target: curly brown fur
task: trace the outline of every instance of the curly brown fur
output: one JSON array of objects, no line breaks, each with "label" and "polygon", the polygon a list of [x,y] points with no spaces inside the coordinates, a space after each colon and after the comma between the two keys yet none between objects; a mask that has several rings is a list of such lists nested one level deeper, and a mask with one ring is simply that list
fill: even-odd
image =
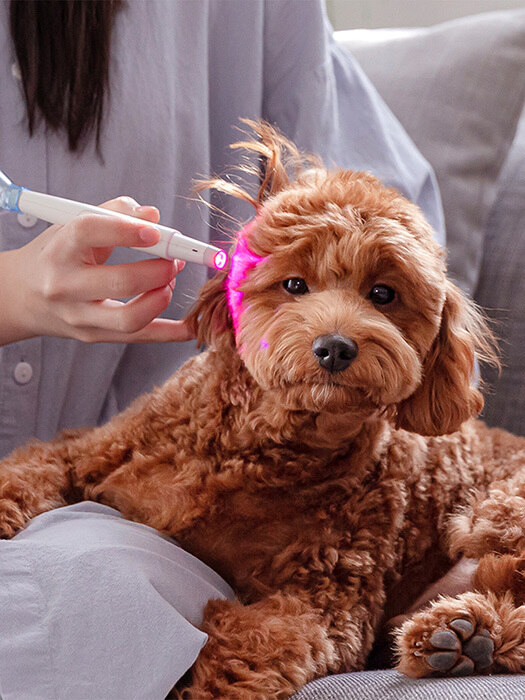
[{"label": "curly brown fur", "polygon": [[[193,358],[165,384],[102,427],[20,449],[0,463],[0,532],[9,537],[36,514],[83,497],[117,507],[125,516],[164,531],[220,573],[236,589],[237,601],[210,601],[201,625],[210,636],[183,694],[191,698],[285,698],[309,681],[326,674],[363,668],[384,616],[399,613],[461,553],[482,558],[475,592],[437,602],[405,624],[398,637],[401,670],[416,676],[450,672],[525,667],[522,561],[518,548],[525,545],[525,441],[472,420],[482,406],[481,394],[471,383],[475,355],[495,362],[492,337],[479,311],[446,277],[444,257],[419,209],[369,174],[327,169],[305,157],[266,124],[248,147],[267,166],[256,196],[221,180],[210,183],[254,203],[256,217],[239,235],[230,273],[220,273],[204,286],[189,320],[207,350]],[[312,351],[315,340],[331,334],[353,342],[347,367],[328,365]],[[442,650],[435,641],[446,640],[463,652]]]}]

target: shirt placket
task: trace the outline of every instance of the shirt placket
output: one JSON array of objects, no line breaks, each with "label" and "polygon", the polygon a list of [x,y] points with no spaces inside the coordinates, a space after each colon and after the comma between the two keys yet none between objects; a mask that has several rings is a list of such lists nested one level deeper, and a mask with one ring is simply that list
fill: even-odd
[{"label": "shirt placket", "polygon": [[2,395],[2,409],[0,413],[0,436],[7,449],[11,449],[15,444],[26,441],[35,435],[38,403],[38,390],[41,362],[41,337],[27,340],[2,347],[1,375]]}]

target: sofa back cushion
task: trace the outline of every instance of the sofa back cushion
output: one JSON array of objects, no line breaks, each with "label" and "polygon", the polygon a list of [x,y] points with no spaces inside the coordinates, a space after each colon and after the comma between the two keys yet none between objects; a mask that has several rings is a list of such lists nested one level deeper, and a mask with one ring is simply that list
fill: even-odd
[{"label": "sofa back cushion", "polygon": [[337,39],[354,54],[380,93],[434,169],[440,186],[445,213],[450,274],[465,291],[472,294],[477,284],[481,261],[486,220],[496,197],[498,176],[512,142],[525,97],[525,9],[480,14],[424,28],[409,29],[355,30],[336,32]]}]

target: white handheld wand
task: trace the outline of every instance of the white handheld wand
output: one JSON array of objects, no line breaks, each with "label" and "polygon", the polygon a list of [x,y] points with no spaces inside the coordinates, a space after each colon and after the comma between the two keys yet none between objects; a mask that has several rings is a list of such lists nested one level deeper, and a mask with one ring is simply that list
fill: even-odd
[{"label": "white handheld wand", "polygon": [[[13,184],[4,173],[0,170],[0,208],[12,212],[28,214],[53,224],[66,224],[79,214],[90,213],[117,217],[137,224],[137,218],[99,207],[43,193],[35,192]],[[149,223],[149,225],[160,231],[161,237],[158,243],[147,247],[136,247],[135,249],[149,254],[167,259],[181,259],[186,261],[199,263],[215,269],[222,269],[226,266],[228,259],[227,253],[216,247],[191,238],[182,234],[178,230],[161,225]]]}]

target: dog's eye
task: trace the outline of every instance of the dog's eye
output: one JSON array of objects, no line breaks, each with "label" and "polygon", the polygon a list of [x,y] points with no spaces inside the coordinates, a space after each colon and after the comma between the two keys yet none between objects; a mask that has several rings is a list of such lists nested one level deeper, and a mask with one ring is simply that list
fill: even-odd
[{"label": "dog's eye", "polygon": [[395,290],[390,287],[386,285],[375,285],[369,293],[369,297],[373,304],[383,306],[391,303],[395,299],[396,295]]},{"label": "dog's eye", "polygon": [[284,281],[283,286],[290,294],[299,295],[308,293],[309,289],[304,279],[300,278],[292,278]]}]

